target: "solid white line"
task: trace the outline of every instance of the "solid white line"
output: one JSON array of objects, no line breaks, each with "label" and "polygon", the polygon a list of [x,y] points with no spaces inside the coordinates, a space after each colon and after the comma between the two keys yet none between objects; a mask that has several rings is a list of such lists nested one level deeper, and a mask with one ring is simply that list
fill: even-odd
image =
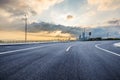
[{"label": "solid white line", "polygon": [[16,52],[29,50],[34,49],[46,47],[51,45],[47,45],[45,46],[40,46],[28,48],[24,49],[14,50],[10,51],[2,52],[0,54],[4,54]]},{"label": "solid white line", "polygon": [[66,52],[68,52],[72,46],[69,46],[66,50]]},{"label": "solid white line", "polygon": [[113,54],[120,57],[120,54],[110,51],[106,49],[104,49],[98,46],[99,45],[101,44],[96,44],[95,47],[106,52]]}]

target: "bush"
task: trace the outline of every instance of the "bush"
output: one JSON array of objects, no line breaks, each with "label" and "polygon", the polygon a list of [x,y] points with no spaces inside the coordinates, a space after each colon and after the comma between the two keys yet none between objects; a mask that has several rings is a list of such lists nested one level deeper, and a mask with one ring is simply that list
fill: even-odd
[{"label": "bush", "polygon": [[103,39],[100,37],[96,37],[98,38],[90,38],[89,41],[95,41],[98,40],[96,41],[101,40]]},{"label": "bush", "polygon": [[3,43],[2,39],[1,41],[0,39],[0,43]]}]

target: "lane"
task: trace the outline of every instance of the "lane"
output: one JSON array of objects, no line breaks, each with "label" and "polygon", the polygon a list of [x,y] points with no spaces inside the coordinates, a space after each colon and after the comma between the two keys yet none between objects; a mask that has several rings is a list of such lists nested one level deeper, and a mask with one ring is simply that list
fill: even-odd
[{"label": "lane", "polygon": [[14,50],[27,48],[33,47],[41,45],[44,45],[42,44],[18,44],[14,45],[0,45],[0,52],[2,52]]},{"label": "lane", "polygon": [[[18,71],[20,71],[18,70],[25,71],[20,69],[22,69],[26,67],[26,66],[30,66],[32,63],[32,67],[35,65],[33,65],[36,61],[40,61],[42,66],[43,65],[45,64],[43,63],[45,63],[48,61],[50,61],[47,59],[50,59],[55,56],[59,54],[56,54],[54,53],[58,52],[59,52],[59,46],[61,45],[56,45],[58,46],[48,47],[44,48],[39,50],[40,49],[30,50],[28,53],[27,51],[19,52],[16,54],[17,53],[7,56],[9,54],[6,54],[6,56],[1,56],[0,61],[0,66],[1,64],[0,69],[0,75],[1,79],[5,79],[14,74]],[[60,51],[64,51],[62,49],[66,50],[64,49],[67,48],[67,45],[65,46],[61,49],[60,47]],[[42,62],[45,60],[46,61],[46,62],[45,62]],[[36,63],[39,64],[39,63],[40,62]],[[33,68],[32,71],[34,71]],[[56,55],[52,55],[54,54],[55,54]],[[53,50],[53,53],[52,52]],[[37,68],[37,65],[36,66]]]},{"label": "lane", "polygon": [[105,41],[102,43],[100,43],[99,47],[104,48],[102,49],[106,49],[113,52],[120,54],[120,48],[119,47],[115,47],[114,44],[120,42],[120,40],[116,41]]},{"label": "lane", "polygon": [[110,53],[99,50],[94,50],[94,54],[91,56],[94,56],[90,58],[93,58],[88,61],[92,63],[90,64],[92,64],[90,69],[93,68],[95,69],[93,69],[94,73],[93,72],[94,75],[92,76],[97,76],[95,80],[99,79],[102,80],[119,80],[120,79],[119,75],[120,76],[119,70],[120,70],[119,66],[120,64],[119,59],[120,61],[120,57],[119,57],[115,55],[110,54]]},{"label": "lane", "polygon": [[46,43],[35,43],[31,44],[33,43],[29,44],[18,44],[8,45],[10,44],[6,45],[0,45],[0,52],[4,52],[14,50],[22,49],[29,48],[33,47],[42,46],[53,44],[59,43],[58,44],[60,43],[58,42],[50,42]]},{"label": "lane", "polygon": [[101,42],[77,42],[67,43],[57,44],[53,46],[42,48],[35,49],[31,50],[18,52],[7,54],[0,56],[0,80],[120,80],[120,57],[113,55],[98,49],[94,45],[103,43],[102,44],[113,43],[112,41],[108,42],[103,42],[99,41]]},{"label": "lane", "polygon": [[95,47],[101,50],[112,54],[120,57],[120,54],[118,53],[113,52],[109,50],[99,47],[100,45],[101,44],[96,44]]},{"label": "lane", "polygon": [[23,49],[19,49],[13,50],[2,52],[0,54],[5,54],[17,52],[21,51],[25,51],[34,49],[46,47],[51,45],[47,45],[45,46],[40,46],[27,48]]}]

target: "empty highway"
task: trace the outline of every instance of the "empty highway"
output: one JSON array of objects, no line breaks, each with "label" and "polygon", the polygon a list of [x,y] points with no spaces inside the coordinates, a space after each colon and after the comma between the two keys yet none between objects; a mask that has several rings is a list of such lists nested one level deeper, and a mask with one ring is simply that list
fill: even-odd
[{"label": "empty highway", "polygon": [[0,45],[0,80],[120,80],[120,48],[114,47],[113,44],[120,41],[88,41],[82,42],[75,41],[77,42],[56,43],[45,43],[31,44],[11,45]]}]

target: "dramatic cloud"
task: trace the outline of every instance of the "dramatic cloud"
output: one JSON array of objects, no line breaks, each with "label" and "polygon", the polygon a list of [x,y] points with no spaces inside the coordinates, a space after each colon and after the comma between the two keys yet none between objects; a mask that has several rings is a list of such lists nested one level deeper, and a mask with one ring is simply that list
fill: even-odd
[{"label": "dramatic cloud", "polygon": [[[34,32],[47,31],[51,33],[52,32],[56,32],[57,30],[59,35],[59,32],[62,33],[68,33],[77,37],[82,33],[83,29],[84,28],[77,27],[65,26],[61,25],[57,25],[43,22],[39,23],[34,23],[29,26],[29,32],[33,32],[34,34]],[[120,26],[114,26],[110,25],[112,26],[108,25],[110,26],[101,26],[94,28],[88,28],[90,27],[86,28],[86,35],[88,35],[88,32],[91,31],[94,38],[95,37],[106,37],[108,32],[109,34],[110,32],[110,36],[113,37],[120,37],[119,35],[118,35],[120,31],[118,30],[120,30]]]},{"label": "dramatic cloud", "polygon": [[[27,36],[28,34],[27,40],[43,40],[41,41],[45,40],[43,41],[48,40],[59,40],[57,39],[62,40],[68,40],[69,37],[71,37],[71,35],[67,33],[61,33],[61,31],[57,31],[51,32],[52,33],[45,31],[41,31],[43,32],[33,33],[28,33]],[[19,31],[14,31],[10,32],[12,31],[8,32],[4,31],[0,31],[1,34],[5,34],[4,35],[0,35],[0,40],[6,40],[4,41],[8,40],[12,40],[10,41],[15,40],[24,40],[24,34],[26,33]],[[73,36],[71,39],[75,39]]]},{"label": "dramatic cloud", "polygon": [[25,1],[23,0],[0,0],[0,9],[2,9],[11,14],[11,16],[17,16],[25,14],[25,11],[28,6],[27,6]]},{"label": "dramatic cloud", "polygon": [[[90,28],[91,27],[91,32],[92,30],[94,35],[99,35],[104,36],[109,27],[109,31],[111,30],[115,30],[112,32],[118,32],[118,27],[114,27],[117,26],[118,26],[120,17],[119,13],[120,11],[120,0],[0,0],[0,31],[2,31],[7,30],[8,32],[11,31],[19,31],[24,33],[24,26],[25,26],[23,18],[26,12],[28,15],[27,14],[28,20],[28,32],[31,33],[47,32],[51,34],[62,34],[62,35],[67,33],[70,34],[77,36],[79,36],[80,35],[82,31],[82,27],[84,27],[86,26]],[[114,20],[109,20],[113,18],[119,18]],[[95,26],[94,28],[90,26],[92,25],[96,25]],[[104,21],[107,25],[103,25]]]},{"label": "dramatic cloud", "polygon": [[88,0],[88,4],[95,6],[97,6],[97,9],[101,11],[105,11],[112,10],[120,9],[120,5],[118,4],[120,4],[120,0]]},{"label": "dramatic cloud", "polygon": [[52,6],[59,3],[63,1],[64,0],[58,0],[60,1],[56,0],[0,0],[0,8],[6,10],[8,12],[14,14],[12,15],[16,15],[16,16],[25,14],[26,11],[30,12],[31,14],[40,13]]},{"label": "dramatic cloud", "polygon": [[81,31],[81,28],[77,27],[65,26],[61,25],[57,25],[43,22],[39,23],[33,23],[29,25],[29,32],[35,32],[46,31],[50,32],[57,31],[61,31],[61,33],[69,33],[75,36],[76,36],[80,35]]},{"label": "dramatic cloud", "polygon": [[[0,29],[3,30],[20,30],[22,29],[23,31],[24,27],[24,22],[23,18],[26,12],[29,16],[34,16],[33,17],[35,16],[35,14],[39,16],[43,11],[44,13],[44,10],[46,10],[53,6],[62,2],[64,1],[62,0],[57,1],[59,0],[0,0]],[[34,19],[30,17],[29,17],[29,21],[35,21],[36,18]]]},{"label": "dramatic cloud", "polygon": [[[61,25],[57,25],[49,23],[42,22],[40,23],[33,23],[28,25],[28,33],[34,36],[38,36],[36,37],[42,36],[47,37],[52,36],[67,36],[65,37],[72,36],[77,37],[82,33],[83,29],[84,28],[77,27],[65,26]],[[100,27],[92,28],[86,28],[86,36],[88,36],[88,33],[89,31],[92,32],[92,37],[106,37],[109,32],[110,35],[108,36],[113,37],[120,37],[119,33],[120,31],[119,32],[120,27],[118,26],[98,26]],[[21,38],[23,36],[24,32],[24,27],[11,27],[10,29],[9,27],[10,32],[13,28],[15,29],[16,28],[16,30],[12,30],[18,32],[22,32]],[[4,31],[6,30],[1,30]],[[36,35],[33,35],[34,34]],[[47,35],[48,33],[48,36]]]},{"label": "dramatic cloud", "polygon": [[[64,33],[64,34],[68,33],[72,35],[76,36],[80,35],[81,31],[81,28],[79,27],[66,26],[60,25],[50,24],[52,23],[39,22],[41,23],[32,23],[28,25],[28,32],[32,33],[36,33],[45,31],[50,33],[58,31],[60,31],[60,33]],[[1,31],[20,31],[24,32],[24,24],[17,23],[12,26],[9,24],[9,26],[3,27],[5,26],[2,27],[1,25],[0,30]]]}]

